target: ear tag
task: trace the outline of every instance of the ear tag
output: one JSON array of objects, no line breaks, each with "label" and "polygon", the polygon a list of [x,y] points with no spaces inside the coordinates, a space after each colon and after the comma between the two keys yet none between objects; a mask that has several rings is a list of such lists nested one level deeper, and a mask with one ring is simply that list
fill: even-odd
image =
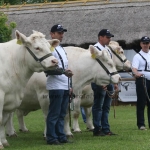
[{"label": "ear tag", "polygon": [[22,45],[22,41],[18,39],[17,42],[17,44]]},{"label": "ear tag", "polygon": [[115,53],[117,53],[118,55],[118,50],[116,48]]},{"label": "ear tag", "polygon": [[50,48],[51,53],[52,52],[56,49],[52,46]]},{"label": "ear tag", "polygon": [[92,54],[91,56],[94,60],[96,58],[96,54]]}]

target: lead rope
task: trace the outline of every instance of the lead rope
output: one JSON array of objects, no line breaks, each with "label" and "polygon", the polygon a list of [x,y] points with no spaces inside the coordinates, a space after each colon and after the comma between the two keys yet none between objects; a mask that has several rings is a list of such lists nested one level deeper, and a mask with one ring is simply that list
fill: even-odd
[{"label": "lead rope", "polygon": [[69,116],[69,125],[71,129],[71,113],[70,109],[71,99],[70,87],[69,84],[70,86],[69,81],[69,76],[68,79],[68,84],[69,96],[69,104],[68,108]]},{"label": "lead rope", "polygon": [[147,91],[146,83],[146,79],[144,75],[143,76],[143,84],[145,92],[146,95],[150,103],[150,99]]},{"label": "lead rope", "polygon": [[[73,111],[74,110],[74,102],[73,102],[73,99],[75,98],[75,95],[73,94],[73,88],[72,88],[72,77],[70,78],[68,77],[68,89],[70,91],[70,87],[72,88],[72,92],[71,93],[69,93],[69,106],[68,106],[68,110],[69,110],[69,124],[71,129],[71,111]],[[70,79],[70,82],[69,82],[69,79]],[[70,83],[70,84],[69,83]],[[70,86],[69,86],[70,85]]]},{"label": "lead rope", "polygon": [[113,93],[109,92],[111,91],[106,90],[106,92],[111,99],[113,100],[113,104],[114,114],[114,118],[116,118],[116,115],[115,106],[118,95],[119,91],[113,91]]}]

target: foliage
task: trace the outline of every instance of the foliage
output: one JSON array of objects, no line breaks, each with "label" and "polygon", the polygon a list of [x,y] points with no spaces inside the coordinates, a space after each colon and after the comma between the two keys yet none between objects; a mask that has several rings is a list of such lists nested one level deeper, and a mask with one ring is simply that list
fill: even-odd
[{"label": "foliage", "polygon": [[11,34],[12,34],[12,30],[16,27],[16,23],[14,22],[10,22],[10,24],[6,24],[6,23],[8,20],[7,15],[1,12],[0,13],[0,43],[5,42],[6,42],[12,39]]},{"label": "foliage", "polygon": [[66,0],[0,0],[0,5],[8,4],[12,5],[16,5],[21,4],[25,2],[28,4],[39,3],[44,3],[45,1],[49,2],[53,1],[52,2],[64,1]]}]

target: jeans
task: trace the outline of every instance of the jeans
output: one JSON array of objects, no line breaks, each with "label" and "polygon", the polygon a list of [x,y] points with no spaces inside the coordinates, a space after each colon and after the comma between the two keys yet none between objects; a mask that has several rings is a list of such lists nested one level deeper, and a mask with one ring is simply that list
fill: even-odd
[{"label": "jeans", "polygon": [[83,107],[80,107],[81,111],[82,118],[84,122],[85,124],[86,122],[86,117],[85,112]]},{"label": "jeans", "polygon": [[[110,126],[108,120],[110,108],[112,100],[108,95],[106,92],[103,105],[102,110],[103,110],[102,113],[101,123],[103,132],[107,132],[106,133],[110,131]],[[113,92],[114,89],[112,84],[111,84],[107,86],[107,90],[110,92]]]},{"label": "jeans", "polygon": [[[136,109],[137,121],[137,125],[139,129],[141,126],[145,126],[144,111],[146,103],[147,105],[147,113],[149,126],[150,128],[150,103],[148,99],[144,88],[143,81],[144,78],[140,77],[141,78],[137,78],[136,81],[136,86],[137,102]],[[147,94],[148,92],[149,98],[150,96],[150,80],[146,80]]]},{"label": "jeans", "polygon": [[55,141],[63,141],[67,139],[65,134],[64,131],[64,119],[67,111],[69,100],[69,91],[67,90],[51,90],[49,91],[49,95],[50,101],[49,110],[46,122],[47,126],[47,134],[46,132],[47,139],[47,143],[51,143]]},{"label": "jeans", "polygon": [[[109,121],[108,123],[108,118],[111,102],[111,98],[107,95],[105,90],[100,86],[99,86],[94,83],[91,84],[92,88],[92,89],[94,93],[94,103],[92,109],[93,119],[94,131],[92,132],[96,132],[95,133],[100,131],[101,129],[105,132],[109,132],[110,130]],[[107,86],[107,88],[109,91],[113,91],[113,87],[111,84]]]}]

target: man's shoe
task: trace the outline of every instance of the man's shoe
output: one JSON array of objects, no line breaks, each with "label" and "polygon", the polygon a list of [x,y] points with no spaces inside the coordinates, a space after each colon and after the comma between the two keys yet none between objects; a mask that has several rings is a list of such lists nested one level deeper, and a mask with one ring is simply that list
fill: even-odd
[{"label": "man's shoe", "polygon": [[105,134],[101,131],[97,132],[93,132],[93,136],[105,136]]},{"label": "man's shoe", "polygon": [[142,126],[138,129],[143,130],[147,130],[145,126]]},{"label": "man's shoe", "polygon": [[107,135],[111,136],[114,135],[118,135],[110,131],[108,132],[104,132],[106,136]]},{"label": "man's shoe", "polygon": [[73,141],[65,140],[61,141],[59,142],[61,143],[73,143]]},{"label": "man's shoe", "polygon": [[49,142],[46,144],[53,145],[61,145],[63,144],[58,141],[53,141],[55,142]]}]

